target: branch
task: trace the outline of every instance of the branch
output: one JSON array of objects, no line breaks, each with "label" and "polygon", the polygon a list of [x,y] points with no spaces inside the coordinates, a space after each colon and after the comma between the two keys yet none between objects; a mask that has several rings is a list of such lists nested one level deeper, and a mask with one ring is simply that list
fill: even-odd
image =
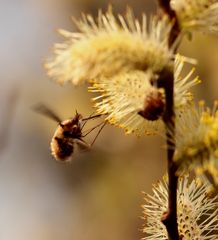
[{"label": "branch", "polygon": [[174,11],[171,9],[170,4],[170,0],[158,0],[158,3],[161,10],[166,14],[170,16],[170,18],[172,18],[176,16]]},{"label": "branch", "polygon": [[[167,145],[168,169],[168,177],[169,181],[168,188],[168,208],[167,212],[163,214],[162,219],[161,219],[167,230],[169,239],[172,240],[179,240],[179,236],[177,218],[177,194],[178,178],[176,174],[177,167],[173,160],[175,149],[175,123],[174,100],[174,74],[172,69],[171,71],[166,69],[161,72],[158,82],[158,87],[164,88],[165,92],[166,102],[166,106],[165,111],[163,115],[163,120],[165,124],[166,129]],[[180,32],[180,30],[175,11],[172,10],[170,6],[170,0],[158,0],[159,5],[162,12],[162,14],[167,14],[173,24],[173,26],[169,38],[169,46],[170,48],[177,38]]]},{"label": "branch", "polygon": [[174,101],[174,97],[173,93],[174,85],[174,75],[172,69],[171,71],[167,69],[162,71],[159,78],[158,83],[158,87],[164,88],[165,91],[166,103],[165,111],[163,115],[163,120],[165,124],[166,128],[167,146],[168,168],[168,182],[169,180],[168,189],[169,189],[168,196],[168,211],[163,215],[161,220],[166,227],[168,234],[169,240],[179,240],[178,226],[177,221],[177,192],[178,178],[176,174],[177,167],[173,159],[175,148],[175,124]]},{"label": "branch", "polygon": [[171,8],[170,4],[170,0],[158,0],[159,5],[160,9],[160,15],[168,15],[169,18],[173,24],[173,26],[170,34],[169,41],[169,46],[170,46],[174,43],[178,36],[180,32],[180,29],[176,14],[176,12],[172,9]]}]

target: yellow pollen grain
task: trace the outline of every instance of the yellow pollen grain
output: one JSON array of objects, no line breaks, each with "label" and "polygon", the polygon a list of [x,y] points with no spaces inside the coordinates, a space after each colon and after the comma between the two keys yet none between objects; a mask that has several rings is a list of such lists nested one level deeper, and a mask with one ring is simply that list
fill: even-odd
[{"label": "yellow pollen grain", "polygon": [[191,157],[195,155],[196,154],[198,150],[195,148],[188,148],[186,152],[187,152],[187,155]]},{"label": "yellow pollen grain", "polygon": [[214,152],[214,156],[217,157],[218,157],[218,150],[217,148]]}]

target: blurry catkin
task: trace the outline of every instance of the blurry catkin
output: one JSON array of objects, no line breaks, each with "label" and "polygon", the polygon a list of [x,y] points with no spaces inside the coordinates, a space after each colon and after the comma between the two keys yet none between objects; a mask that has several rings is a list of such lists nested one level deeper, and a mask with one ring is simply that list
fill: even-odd
[{"label": "blurry catkin", "polygon": [[204,103],[200,101],[200,108],[198,109],[193,108],[192,110],[187,111],[178,119],[177,124],[177,130],[176,139],[177,149],[175,155],[175,159],[179,166],[179,170],[182,171],[189,169],[194,170],[197,174],[201,174],[205,172],[209,172],[214,179],[214,181],[218,186],[218,120],[218,109],[217,111],[218,102],[216,101],[212,110],[204,107]]},{"label": "blurry catkin", "polygon": [[[218,231],[218,206],[217,197],[209,197],[210,185],[207,183],[200,183],[199,181],[195,180],[190,181],[188,176],[186,175],[180,177],[178,182],[177,215],[178,228],[180,237],[181,240],[216,240],[218,235],[214,235],[214,231]],[[168,182],[165,176],[164,179],[153,186],[153,195],[145,194],[145,203],[143,204],[145,224],[143,230],[146,236],[143,238],[146,240],[168,240],[168,235],[165,227],[161,221],[162,214],[167,211],[168,199]]]},{"label": "blurry catkin", "polygon": [[154,17],[150,19],[150,24],[147,23],[147,17],[143,13],[141,21],[137,20],[130,9],[127,10],[126,17],[119,15],[117,17],[113,15],[111,8],[104,14],[100,10],[96,21],[91,15],[84,15],[80,21],[74,20],[79,32],[68,32],[64,30],[58,30],[65,38],[65,42],[54,45],[54,54],[45,64],[49,76],[53,78],[58,82],[62,84],[69,81],[76,85],[80,83],[101,77],[112,77],[125,72],[141,70],[142,71],[149,69],[155,72],[159,72],[164,68],[172,65],[171,61],[173,57],[173,46],[170,50],[168,47],[168,37],[171,29],[171,25],[167,18],[160,20]]},{"label": "blurry catkin", "polygon": [[218,1],[216,0],[171,0],[171,5],[172,7],[175,11],[177,15],[179,23],[182,29],[190,31],[193,30],[198,30],[203,32],[207,32],[211,33],[218,34]]}]

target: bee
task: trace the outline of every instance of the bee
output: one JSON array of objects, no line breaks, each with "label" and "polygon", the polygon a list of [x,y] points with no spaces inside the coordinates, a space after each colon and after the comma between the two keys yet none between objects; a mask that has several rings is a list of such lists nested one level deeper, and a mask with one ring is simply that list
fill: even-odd
[{"label": "bee", "polygon": [[[86,131],[82,131],[89,120],[97,118],[101,116],[101,114],[97,115],[91,115],[87,118],[83,118],[81,114],[76,111],[75,115],[73,118],[62,121],[57,114],[44,105],[41,104],[34,107],[34,110],[44,115],[57,122],[58,126],[56,129],[51,141],[50,146],[51,150],[51,154],[57,161],[62,162],[71,162],[74,152],[76,144],[80,150],[89,150],[96,140],[98,136],[106,124],[106,122],[101,122],[101,123]],[[91,144],[87,143],[84,139],[88,134],[98,127],[100,127],[96,135]]]}]

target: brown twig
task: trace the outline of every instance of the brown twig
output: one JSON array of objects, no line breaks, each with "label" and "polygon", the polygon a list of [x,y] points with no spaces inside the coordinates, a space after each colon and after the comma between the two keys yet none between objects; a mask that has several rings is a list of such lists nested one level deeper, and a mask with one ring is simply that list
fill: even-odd
[{"label": "brown twig", "polygon": [[180,28],[179,25],[175,11],[171,9],[170,4],[170,0],[158,0],[158,1],[160,8],[160,15],[165,15],[167,14],[173,24],[173,26],[170,34],[169,41],[169,46],[170,46],[174,43],[178,36],[180,32]]},{"label": "brown twig", "polygon": [[[160,77],[158,81],[158,86],[164,88],[165,91],[166,103],[165,111],[163,115],[163,120],[165,124],[166,128],[167,146],[168,168],[168,176],[169,182],[168,186],[169,190],[168,195],[168,209],[166,213],[164,213],[161,220],[166,227],[168,234],[168,238],[171,240],[179,240],[179,236],[177,218],[177,194],[178,178],[176,174],[177,168],[176,164],[174,163],[173,158],[175,150],[175,123],[174,100],[174,75],[172,70],[165,69],[161,72]],[[167,14],[173,24],[169,39],[169,48],[174,43],[178,36],[180,31],[178,22],[176,17],[176,13],[171,9],[170,4],[170,0],[158,0],[159,5],[162,12],[162,14]]]},{"label": "brown twig", "polygon": [[177,167],[173,160],[174,153],[175,149],[175,143],[174,139],[175,133],[175,124],[174,101],[174,97],[173,93],[174,83],[174,76],[173,71],[163,70],[160,75],[158,82],[158,87],[161,87],[165,89],[166,104],[165,111],[163,115],[163,120],[165,124],[166,128],[167,144],[168,169],[168,177],[169,181],[168,188],[169,189],[168,196],[168,212],[164,213],[161,220],[166,227],[168,234],[169,240],[179,240],[178,226],[177,221],[177,192],[178,178],[176,174]]}]

